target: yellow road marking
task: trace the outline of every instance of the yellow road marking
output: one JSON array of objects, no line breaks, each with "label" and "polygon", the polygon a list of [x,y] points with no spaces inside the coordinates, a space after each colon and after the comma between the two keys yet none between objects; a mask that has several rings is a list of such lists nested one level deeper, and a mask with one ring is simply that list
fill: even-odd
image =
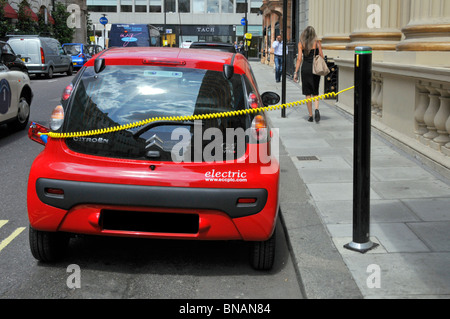
[{"label": "yellow road marking", "polygon": [[[26,227],[18,227],[14,232],[1,242],[0,243],[0,252],[16,237],[24,230],[25,230]],[[7,223],[9,221],[0,221],[0,227]]]},{"label": "yellow road marking", "polygon": [[0,220],[0,228],[5,225],[8,221],[9,220]]}]

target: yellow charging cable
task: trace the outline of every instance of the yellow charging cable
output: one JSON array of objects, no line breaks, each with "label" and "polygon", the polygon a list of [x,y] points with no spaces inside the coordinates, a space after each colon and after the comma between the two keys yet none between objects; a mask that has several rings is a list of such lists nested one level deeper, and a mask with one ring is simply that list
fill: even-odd
[{"label": "yellow charging cable", "polygon": [[61,138],[82,137],[105,134],[135,128],[146,125],[146,124],[159,121],[171,121],[178,122],[228,117],[237,116],[266,111],[272,111],[278,109],[288,108],[308,103],[309,102],[317,101],[336,97],[336,96],[354,88],[353,86],[336,93],[332,92],[295,102],[270,106],[234,111],[215,113],[186,116],[179,116],[159,117],[151,118],[133,123],[112,127],[100,129],[77,132],[58,133],[56,132],[40,133],[40,135],[47,135],[52,138]]}]

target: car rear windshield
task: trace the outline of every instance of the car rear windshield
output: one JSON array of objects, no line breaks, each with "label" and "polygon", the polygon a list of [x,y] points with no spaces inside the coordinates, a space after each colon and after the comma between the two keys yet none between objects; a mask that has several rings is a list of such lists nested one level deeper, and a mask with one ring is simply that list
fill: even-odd
[{"label": "car rear windshield", "polygon": [[[246,108],[246,93],[241,75],[234,74],[231,79],[226,79],[222,72],[199,69],[179,68],[155,66],[107,66],[104,70],[96,74],[92,67],[86,68],[76,84],[67,108],[64,131],[69,132],[80,132],[119,126],[158,117],[187,116],[239,110]],[[66,142],[69,148],[77,152],[93,155],[118,158],[150,160],[155,161],[175,161],[186,162],[231,160],[244,155],[248,138],[243,134],[250,125],[251,117],[247,115],[190,121],[158,121],[135,128],[86,137],[69,138]]]},{"label": "car rear windshield", "polygon": [[67,54],[72,55],[77,55],[81,53],[82,49],[81,44],[71,44],[69,45],[64,45],[64,49]]}]

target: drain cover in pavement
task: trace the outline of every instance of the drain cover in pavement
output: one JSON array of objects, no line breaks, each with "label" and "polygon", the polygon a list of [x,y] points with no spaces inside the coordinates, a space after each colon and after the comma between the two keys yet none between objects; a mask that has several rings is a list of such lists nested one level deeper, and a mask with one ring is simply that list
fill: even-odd
[{"label": "drain cover in pavement", "polygon": [[315,156],[297,156],[297,159],[300,161],[313,161],[320,160]]}]

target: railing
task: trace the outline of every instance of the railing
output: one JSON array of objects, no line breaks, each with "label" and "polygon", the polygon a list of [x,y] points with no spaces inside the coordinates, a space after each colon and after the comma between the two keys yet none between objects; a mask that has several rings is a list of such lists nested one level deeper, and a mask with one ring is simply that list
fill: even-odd
[{"label": "railing", "polygon": [[416,101],[416,106],[414,114],[416,123],[416,128],[415,133],[417,138],[421,143],[434,149],[442,152],[450,157],[450,89],[445,87],[440,84],[426,81],[419,81],[416,85],[416,93],[418,97]]}]

